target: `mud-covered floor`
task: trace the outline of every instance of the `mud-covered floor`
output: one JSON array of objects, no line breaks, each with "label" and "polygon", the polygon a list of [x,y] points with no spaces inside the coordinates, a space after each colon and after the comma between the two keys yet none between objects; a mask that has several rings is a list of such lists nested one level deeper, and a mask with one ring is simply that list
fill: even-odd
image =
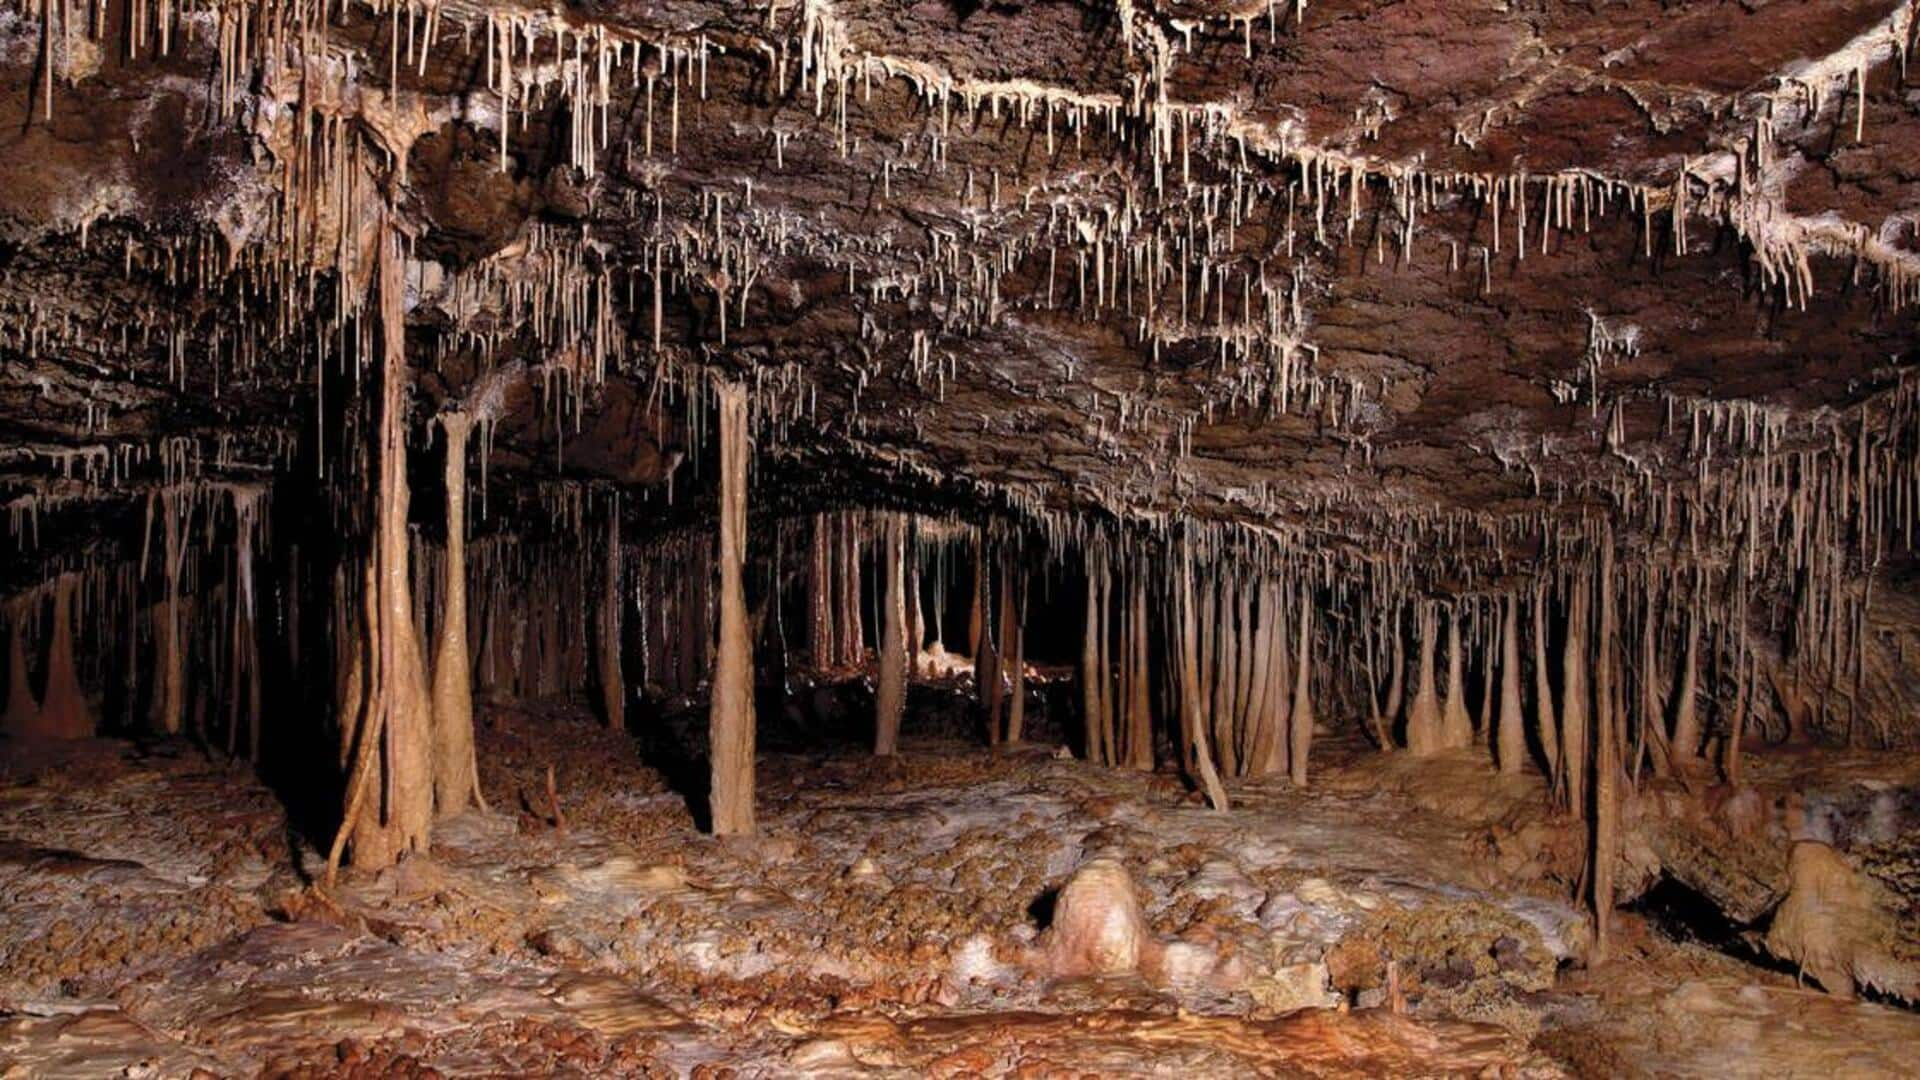
[{"label": "mud-covered floor", "polygon": [[[1096,769],[1039,746],[999,754],[951,740],[911,740],[892,762],[857,753],[767,755],[760,765],[761,836],[721,843],[698,832],[686,795],[643,761],[637,742],[569,709],[493,709],[480,721],[482,780],[493,809],[440,824],[432,855],[319,897],[308,886],[324,860],[247,768],[214,760],[189,745],[100,742],[9,750],[0,823],[0,1076],[301,1075],[1029,1075],[1894,1075],[1911,1068],[1920,1015],[1883,1006],[1839,1002],[1712,948],[1676,941],[1623,912],[1615,958],[1601,974],[1581,970],[1587,923],[1528,855],[1555,842],[1554,830],[1529,826],[1542,797],[1532,778],[1498,778],[1475,761],[1385,762],[1359,747],[1329,746],[1315,790],[1247,785],[1229,814],[1209,813],[1172,777]],[[1154,941],[1134,974],[1062,977],[1047,944],[1053,896],[1079,865],[1113,859],[1133,877]]]}]

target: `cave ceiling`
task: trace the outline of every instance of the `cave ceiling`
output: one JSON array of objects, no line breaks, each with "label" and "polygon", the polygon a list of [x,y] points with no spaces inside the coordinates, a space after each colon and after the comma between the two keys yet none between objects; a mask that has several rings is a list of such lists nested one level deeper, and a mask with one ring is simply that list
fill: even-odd
[{"label": "cave ceiling", "polygon": [[0,494],[23,546],[43,514],[117,500],[182,476],[352,475],[360,437],[342,403],[362,378],[374,238],[391,221],[409,245],[409,346],[418,379],[416,447],[434,411],[460,403],[492,415],[487,481],[503,505],[560,482],[652,490],[699,455],[701,379],[737,377],[755,389],[760,474],[780,507],[878,492],[1142,522],[1204,521],[1353,553],[1458,549],[1469,531],[1498,546],[1503,523],[1571,519],[1696,484],[1748,457],[1865,438],[1871,410],[1900,408],[1920,332],[1920,83],[1907,73],[1912,2],[1315,2],[1299,5],[878,2],[479,4],[40,3],[0,19],[6,122],[0,138]]}]

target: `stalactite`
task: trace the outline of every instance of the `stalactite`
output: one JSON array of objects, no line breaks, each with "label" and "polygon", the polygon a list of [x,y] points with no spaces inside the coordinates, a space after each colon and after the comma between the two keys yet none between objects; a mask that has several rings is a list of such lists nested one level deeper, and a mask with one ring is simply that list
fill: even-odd
[{"label": "stalactite", "polygon": [[874,754],[889,757],[897,751],[901,723],[906,704],[910,657],[906,580],[907,525],[904,514],[888,514],[881,528],[882,556],[884,562],[883,609],[875,710],[875,731]]},{"label": "stalactite", "polygon": [[747,392],[740,383],[726,382],[717,385],[720,452],[720,522],[718,544],[720,575],[718,654],[714,667],[710,708],[711,826],[716,835],[752,834],[755,830],[755,727],[752,659],[743,584],[746,549],[746,494],[748,451]]}]

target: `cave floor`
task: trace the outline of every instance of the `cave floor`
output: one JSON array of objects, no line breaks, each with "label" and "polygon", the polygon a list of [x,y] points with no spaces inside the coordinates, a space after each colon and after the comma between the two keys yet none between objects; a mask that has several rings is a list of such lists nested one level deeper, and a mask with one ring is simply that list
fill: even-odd
[{"label": "cave floor", "polygon": [[[0,795],[0,1076],[345,1075],[872,1075],[1891,1075],[1909,1067],[1920,1015],[1836,1001],[1703,947],[1672,942],[1623,912],[1616,959],[1601,974],[1577,970],[1587,924],[1525,854],[1565,834],[1537,824],[1538,780],[1496,777],[1476,761],[1384,762],[1357,746],[1329,746],[1313,791],[1267,782],[1238,786],[1230,814],[1209,813],[1172,777],[1092,768],[1039,746],[996,753],[950,741],[911,740],[891,762],[856,753],[766,756],[760,764],[761,835],[721,842],[699,833],[686,796],[640,759],[634,741],[566,708],[494,708],[480,720],[482,782],[493,808],[440,823],[432,853],[378,875],[347,875],[329,896],[308,888],[323,859],[252,772],[180,743],[87,742],[10,754]],[[1156,942],[1155,963],[1125,977],[1055,977],[1044,934],[1051,894],[1092,854],[1113,855],[1132,873]],[[1389,1008],[1388,960],[1405,1010]]]}]

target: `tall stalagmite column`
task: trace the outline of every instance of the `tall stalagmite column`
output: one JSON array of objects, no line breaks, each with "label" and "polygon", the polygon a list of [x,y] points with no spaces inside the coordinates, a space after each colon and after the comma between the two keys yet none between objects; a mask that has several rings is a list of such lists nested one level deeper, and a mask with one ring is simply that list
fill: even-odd
[{"label": "tall stalagmite column", "polygon": [[1096,764],[1109,764],[1111,748],[1107,746],[1103,697],[1108,691],[1103,665],[1101,636],[1104,628],[1101,612],[1100,583],[1098,576],[1101,572],[1097,556],[1090,553],[1085,561],[1086,583],[1081,661],[1082,708],[1086,759]]},{"label": "tall stalagmite column", "polygon": [[1500,683],[1495,746],[1498,771],[1511,774],[1521,770],[1525,747],[1521,700],[1518,613],[1519,602],[1517,595],[1509,594],[1504,600],[1505,608],[1501,632]]},{"label": "tall stalagmite column", "polygon": [[1129,666],[1127,709],[1127,765],[1136,770],[1149,771],[1153,769],[1155,755],[1153,741],[1147,610],[1145,577],[1136,566],[1130,577],[1130,617],[1127,623],[1127,662]]},{"label": "tall stalagmite column", "polygon": [[329,855],[329,881],[349,836],[355,865],[376,868],[393,864],[405,853],[427,849],[433,814],[433,723],[423,657],[414,622],[407,525],[409,494],[406,473],[406,432],[407,368],[404,343],[404,275],[398,236],[390,225],[383,225],[379,245],[379,292],[382,354],[376,455],[378,483],[373,544],[366,571],[359,671],[349,682],[355,697],[340,704],[357,722],[344,726],[347,738],[357,741],[343,822]]},{"label": "tall stalagmite column", "polygon": [[1004,600],[1003,636],[1006,652],[1008,695],[1006,741],[1015,745],[1023,740],[1026,696],[1024,638],[1024,623],[1026,582],[1016,556],[1011,556],[1006,567],[1006,588]]},{"label": "tall stalagmite column", "polygon": [[1308,781],[1308,759],[1316,717],[1311,697],[1310,652],[1312,637],[1312,591],[1303,583],[1300,593],[1295,678],[1289,721],[1290,736],[1289,777],[1294,786],[1305,786]]},{"label": "tall stalagmite column", "polygon": [[13,598],[8,604],[10,617],[8,699],[0,729],[15,737],[38,735],[40,728],[39,705],[31,689],[27,648],[27,632],[33,605],[33,593],[26,596]]},{"label": "tall stalagmite column", "polygon": [[443,602],[433,662],[434,794],[437,815],[444,817],[458,813],[479,800],[473,724],[471,662],[467,638],[467,586],[465,532],[466,484],[464,467],[471,420],[465,413],[451,412],[439,417],[446,441],[444,469],[447,532]]},{"label": "tall stalagmite column", "polygon": [[833,616],[834,581],[831,536],[832,517],[825,513],[815,513],[812,518],[808,582],[809,618],[808,622],[809,644],[812,662],[816,669],[827,669],[837,665],[839,652]]},{"label": "tall stalagmite column", "polygon": [[605,542],[603,586],[600,602],[597,661],[598,679],[602,691],[603,721],[613,730],[625,730],[625,684],[622,666],[622,603],[619,499],[616,494],[610,501]]},{"label": "tall stalagmite column", "polygon": [[1699,658],[1699,630],[1697,617],[1690,612],[1687,618],[1687,635],[1679,682],[1675,695],[1673,732],[1671,739],[1671,754],[1676,765],[1684,767],[1697,761],[1701,742],[1701,730],[1697,705]]},{"label": "tall stalagmite column", "polygon": [[1466,705],[1466,694],[1464,686],[1464,652],[1461,630],[1464,613],[1457,602],[1449,612],[1448,633],[1448,666],[1447,687],[1441,722],[1441,744],[1448,749],[1460,749],[1471,745],[1473,741],[1473,726],[1471,717]]},{"label": "tall stalagmite column", "polygon": [[1432,605],[1421,603],[1416,620],[1419,638],[1419,671],[1414,695],[1408,705],[1405,726],[1405,742],[1410,753],[1417,757],[1432,756],[1443,747],[1440,710],[1435,684],[1435,644],[1437,633],[1437,621]]},{"label": "tall stalagmite column", "polygon": [[711,807],[712,829],[716,835],[751,834],[755,829],[754,788],[755,722],[751,648],[743,585],[746,536],[746,493],[748,457],[747,398],[743,385],[723,382],[717,386],[720,449],[719,536],[720,584],[718,651],[713,674],[710,716]]},{"label": "tall stalagmite column", "polygon": [[1570,590],[1562,659],[1563,684],[1560,713],[1561,757],[1560,792],[1563,804],[1584,819],[1588,813],[1586,784],[1587,780],[1589,668],[1586,637],[1589,589],[1586,581],[1577,581]]},{"label": "tall stalagmite column", "polygon": [[1199,640],[1197,614],[1193,593],[1190,549],[1182,548],[1178,600],[1178,641],[1179,698],[1181,726],[1202,789],[1212,809],[1224,811],[1228,808],[1227,796],[1214,765],[1203,712],[1203,691],[1199,671]]},{"label": "tall stalagmite column", "polygon": [[1603,963],[1608,957],[1611,938],[1612,911],[1615,903],[1614,871],[1619,849],[1619,785],[1620,775],[1618,713],[1614,700],[1614,638],[1615,620],[1614,555],[1611,531],[1602,543],[1599,583],[1600,606],[1595,684],[1596,716],[1594,779],[1595,816],[1591,874],[1595,931],[1591,963]]},{"label": "tall stalagmite column", "polygon": [[883,528],[885,568],[884,576],[882,632],[876,701],[875,755],[886,756],[896,753],[907,692],[909,656],[905,561],[906,527],[904,515],[889,515]]},{"label": "tall stalagmite column", "polygon": [[154,611],[158,626],[152,706],[154,726],[163,734],[179,734],[184,726],[187,667],[183,604],[180,593],[180,581],[186,552],[184,515],[191,511],[190,492],[181,484],[161,490],[163,579],[165,583],[165,599]]},{"label": "tall stalagmite column", "polygon": [[55,737],[76,739],[92,737],[96,728],[95,718],[78,681],[74,649],[73,609],[80,578],[76,572],[60,575],[55,587],[52,627],[49,640],[47,670],[40,708],[40,719],[44,732]]}]

